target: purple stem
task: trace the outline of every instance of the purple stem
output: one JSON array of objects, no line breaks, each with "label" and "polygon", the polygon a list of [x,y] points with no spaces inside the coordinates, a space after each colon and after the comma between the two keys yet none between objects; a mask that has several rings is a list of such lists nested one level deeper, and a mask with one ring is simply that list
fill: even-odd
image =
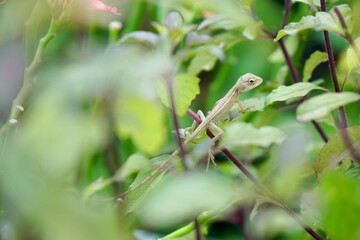
[{"label": "purple stem", "polygon": [[288,52],[284,43],[283,39],[280,39],[278,42],[279,45],[282,51],[289,69],[294,83],[298,83],[301,82],[300,77],[298,73],[295,68],[291,58]]},{"label": "purple stem", "polygon": [[[304,223],[297,215],[297,214],[286,205],[279,201],[256,177],[249,171],[247,169],[228,149],[224,148],[221,151],[225,154],[246,177],[258,188],[266,195],[270,198],[275,202],[278,203],[275,205],[279,206],[288,214],[306,231],[313,237],[318,240],[322,240],[323,238],[319,235],[311,228]],[[187,110],[188,114],[199,124],[201,124],[201,119],[190,109]],[[214,138],[214,136],[209,129],[208,131],[207,129],[207,134],[210,138]]]},{"label": "purple stem", "polygon": [[[352,47],[358,58],[360,61],[360,52],[355,43],[352,36],[349,32],[344,19],[341,13],[337,7],[335,7],[334,10],[340,22],[342,27],[345,34],[345,37],[349,43]],[[353,158],[360,164],[360,155],[354,147],[348,134],[345,130],[341,132],[341,134],[344,143],[349,150]],[[344,83],[340,90],[341,92],[343,89],[345,84],[346,78],[344,82]],[[340,111],[344,111],[343,107],[342,109],[341,107]]]},{"label": "purple stem", "polygon": [[358,59],[360,60],[360,51],[353,39],[352,35],[350,34],[345,21],[341,13],[338,8],[339,7],[335,7],[334,10],[340,22],[342,27],[345,34],[345,37],[346,39],[349,43],[353,49]]},{"label": "purple stem", "polygon": [[[324,32],[324,36],[327,53],[328,54],[329,64],[331,76],[335,90],[335,92],[341,92],[338,82],[336,71],[335,61],[332,48],[329,32],[325,30]],[[343,129],[348,127],[344,108],[342,105],[340,108],[339,106],[340,123],[340,127]],[[321,11],[326,11],[326,5],[325,0],[321,0]]]},{"label": "purple stem", "polygon": [[198,219],[197,216],[194,220],[194,224],[196,237],[196,240],[202,240],[201,230],[200,228],[200,224]]},{"label": "purple stem", "polygon": [[284,27],[287,23],[290,10],[291,10],[292,4],[291,0],[285,0],[284,6],[284,10],[285,10],[282,23],[281,28],[285,28]]},{"label": "purple stem", "polygon": [[[290,56],[282,39],[281,38],[278,42],[279,45],[282,51],[285,58],[287,64],[290,70],[290,73],[292,77],[294,83],[296,83],[300,82],[300,77],[297,71],[294,66],[293,62]],[[312,123],[315,127],[324,141],[324,142],[328,142],[328,137],[325,132],[321,127],[319,123],[313,120]],[[267,34],[269,35],[268,32]]]},{"label": "purple stem", "polygon": [[176,114],[175,105],[174,95],[173,86],[173,77],[171,73],[169,73],[167,77],[167,83],[169,96],[171,108],[171,113],[173,124],[175,128],[177,142],[179,147],[179,153],[183,166],[185,170],[188,170],[188,167],[186,161],[186,155],[183,143],[181,139],[180,133],[179,130],[180,126],[178,120],[178,118]]}]

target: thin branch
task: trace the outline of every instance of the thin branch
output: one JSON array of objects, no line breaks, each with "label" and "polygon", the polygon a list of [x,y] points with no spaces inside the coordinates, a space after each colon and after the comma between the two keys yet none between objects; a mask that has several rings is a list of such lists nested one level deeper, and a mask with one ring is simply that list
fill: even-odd
[{"label": "thin branch", "polygon": [[[324,34],[325,44],[328,56],[331,76],[335,90],[335,92],[340,92],[341,90],[339,86],[338,80],[337,78],[335,62],[333,51],[329,34],[329,32],[325,30],[323,32]],[[339,109],[340,127],[343,129],[348,127],[344,108],[342,105]],[[326,11],[326,5],[325,0],[321,0],[321,11]]]},{"label": "thin branch", "polygon": [[[267,189],[245,166],[244,166],[228,149],[224,148],[221,150],[234,164],[260,191],[276,203],[275,205],[279,206],[282,209],[290,216],[306,231],[313,237],[318,240],[322,240],[323,238],[319,235],[310,227],[303,222],[296,213],[292,210],[285,204],[281,202],[274,196],[272,192]],[[190,109],[188,109],[188,113],[199,125],[202,122],[200,118]],[[210,138],[214,138],[214,136],[209,129],[208,131],[207,129],[207,134]]]},{"label": "thin branch", "polygon": [[48,44],[55,36],[61,21],[61,19],[57,20],[52,19],[47,33],[44,37],[40,39],[39,44],[34,57],[32,61],[29,66],[25,69],[23,85],[13,103],[9,119],[10,123],[16,123],[20,114],[24,109],[24,104],[30,93],[32,89],[34,80],[33,79],[33,75],[37,68],[41,65],[45,49]]},{"label": "thin branch", "polygon": [[198,218],[197,217],[194,219],[194,223],[196,238],[196,240],[202,240],[202,237],[200,225]]},{"label": "thin branch", "polygon": [[358,59],[359,61],[360,59],[360,51],[353,39],[352,35],[351,35],[344,19],[341,13],[338,8],[339,7],[335,7],[334,10],[339,20],[345,34],[345,38],[349,43],[350,45],[353,49]]},{"label": "thin branch", "polygon": [[319,123],[314,120],[311,121],[314,126],[317,130],[322,138],[324,142],[328,142],[328,137],[323,129],[320,125]]},{"label": "thin branch", "polygon": [[292,5],[292,4],[291,0],[284,0],[284,14],[281,26],[281,28],[285,28],[284,27],[287,23],[289,15]]},{"label": "thin branch", "polygon": [[299,75],[295,68],[295,67],[289,53],[288,52],[284,43],[283,39],[280,39],[278,42],[278,43],[285,58],[287,64],[289,68],[290,72],[291,75],[294,83],[302,82]]},{"label": "thin branch", "polygon": [[340,133],[344,144],[349,151],[351,155],[358,164],[360,164],[360,153],[357,148],[356,150],[355,148],[346,129],[341,129],[341,131]]},{"label": "thin branch", "polygon": [[333,53],[333,51],[330,38],[329,33],[328,31],[323,31],[324,35],[326,50],[328,55],[330,71],[334,87],[336,92],[340,92],[340,88],[338,82],[336,71],[335,61]]},{"label": "thin branch", "polygon": [[[278,42],[279,45],[282,51],[285,58],[287,64],[290,70],[290,73],[292,77],[294,83],[296,83],[301,82],[300,77],[296,69],[295,68],[292,60],[282,39],[281,38]],[[313,120],[312,123],[324,141],[324,142],[328,142],[328,137],[323,129],[319,123]]]},{"label": "thin branch", "polygon": [[176,134],[176,138],[179,148],[179,153],[183,166],[185,170],[188,170],[188,167],[186,161],[186,155],[183,143],[180,134],[180,130],[179,132],[180,126],[178,120],[177,114],[176,113],[174,96],[173,83],[173,77],[172,73],[168,73],[166,80],[167,84],[169,97],[170,101],[171,109],[171,113],[172,119]]},{"label": "thin branch", "polygon": [[[347,128],[347,122],[344,107],[339,107],[340,125],[342,129],[341,135],[345,144],[356,161],[360,163],[360,155],[359,155],[351,142],[350,137],[344,129]],[[335,62],[334,58],[330,39],[328,31],[324,31],[325,42],[328,55],[329,59],[329,64],[332,78],[336,93],[337,92],[341,92],[338,82],[336,73]],[[360,55],[355,43],[353,42],[352,37],[349,33],[345,22],[339,10],[335,7],[335,12],[338,17],[341,24],[345,32],[345,36],[346,36],[357,55],[359,57]],[[326,4],[325,0],[321,0],[321,10],[326,12]]]}]

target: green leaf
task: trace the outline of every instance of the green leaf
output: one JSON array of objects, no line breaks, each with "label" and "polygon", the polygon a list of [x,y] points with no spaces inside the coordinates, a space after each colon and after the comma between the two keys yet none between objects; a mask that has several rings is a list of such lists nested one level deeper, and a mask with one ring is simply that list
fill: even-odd
[{"label": "green leaf", "polygon": [[[179,116],[185,115],[191,103],[191,102],[200,91],[199,86],[199,79],[195,76],[188,74],[179,74],[175,76],[174,93],[176,112]],[[161,99],[165,106],[170,107],[170,103],[167,89],[164,82],[159,83],[158,91]]]},{"label": "green leaf", "polygon": [[128,97],[119,99],[115,107],[115,122],[117,134],[122,138],[130,137],[138,148],[143,152],[151,155],[157,152],[163,144],[166,138],[166,133],[164,127],[164,112],[162,108],[158,103],[137,97],[126,96]]},{"label": "green leaf", "polygon": [[213,46],[209,46],[202,49],[202,51],[199,51],[191,61],[189,66],[187,72],[192,75],[197,75],[202,71],[209,71],[213,69],[218,59],[223,60],[225,57],[223,50],[217,47]]},{"label": "green leaf", "polygon": [[360,230],[359,226],[360,222],[359,214],[360,210],[360,187],[359,180],[343,173],[339,172],[331,172],[333,173],[328,173],[320,180],[320,194],[319,205],[322,217],[322,224],[328,235],[329,239],[339,240],[346,239],[359,239],[360,234]]},{"label": "green leaf", "polygon": [[302,122],[314,120],[320,118],[326,117],[331,111],[336,109],[349,103],[359,101],[360,99],[360,94],[352,92],[343,92],[341,93],[325,93],[307,100],[300,105],[297,109],[297,119]]},{"label": "green leaf", "polygon": [[153,46],[157,44],[159,40],[159,36],[154,33],[146,31],[137,31],[127,34],[121,38],[120,42],[124,43],[127,42],[133,42],[151,45]]},{"label": "green leaf", "polygon": [[[347,51],[346,57],[347,67],[347,68],[349,72],[358,67],[359,65],[359,58],[356,54],[356,53],[353,48],[353,47],[350,46]],[[355,45],[359,50],[360,48],[360,37],[359,37],[355,39]]]},{"label": "green leaf", "polygon": [[[238,187],[230,180],[221,175],[209,172],[205,173],[190,172],[173,177],[169,177],[155,188],[144,202],[139,212],[139,217],[145,225],[151,227],[162,228],[176,225],[184,221],[192,220],[197,215],[205,211],[214,210],[219,210],[226,207],[235,200],[240,192],[243,198],[251,194],[244,191],[239,191]],[[236,187],[237,191],[233,191]]]},{"label": "green leaf", "polygon": [[292,22],[286,25],[283,29],[279,31],[275,39],[274,40],[275,42],[282,38],[283,36],[288,35],[294,35],[301,31],[303,31],[309,29],[313,29],[317,31],[328,30],[326,31],[331,31],[335,33],[342,33],[342,29],[341,25],[338,25],[334,17],[330,13],[324,12],[317,12],[315,16],[305,16],[299,21],[301,22]]},{"label": "green leaf", "polygon": [[277,128],[267,126],[257,129],[252,124],[240,122],[232,124],[225,128],[225,131],[220,142],[220,146],[230,148],[232,147],[253,145],[263,147],[268,147],[272,144],[278,144],[284,141],[286,137],[285,133]]},{"label": "green leaf", "polygon": [[180,13],[175,11],[173,11],[169,13],[165,16],[164,25],[170,30],[179,29],[183,26],[184,22],[184,20]]},{"label": "green leaf", "polygon": [[303,72],[303,82],[307,82],[311,77],[313,71],[320,63],[328,61],[328,58],[327,53],[318,51],[314,51],[309,58],[305,63],[304,69]]},{"label": "green leaf", "polygon": [[318,86],[312,83],[304,82],[299,82],[301,83],[296,83],[289,86],[281,86],[276,89],[275,89],[266,97],[265,104],[266,106],[271,104],[277,101],[285,101],[289,99],[295,98],[302,97],[309,93],[311,91],[316,89],[320,90],[324,90],[324,88]]},{"label": "green leaf", "polygon": [[[314,170],[316,175],[319,176],[326,172],[330,170],[339,169],[343,165],[347,164],[349,162],[351,163],[352,156],[348,148],[344,143],[344,137],[342,136],[343,132],[338,132],[333,136],[329,140],[323,147],[314,165]],[[346,132],[350,139],[353,145],[354,149],[360,149],[360,125],[355,127],[347,128]],[[347,170],[348,167],[344,168],[341,170]]]},{"label": "green leaf", "polygon": [[202,71],[205,70],[205,71],[209,71],[214,68],[215,65],[217,60],[217,57],[208,52],[201,52],[198,54],[192,59],[188,68],[188,73],[196,76],[197,75]]},{"label": "green leaf", "polygon": [[308,192],[304,192],[301,198],[300,207],[300,211],[301,215],[304,220],[308,225],[313,226],[317,228],[323,229],[323,227],[321,224],[321,216],[319,202],[319,189],[317,188],[313,190]]},{"label": "green leaf", "polygon": [[169,155],[164,155],[157,157],[150,160],[153,166],[144,167],[138,174],[134,180],[129,187],[127,197],[128,202],[127,205],[127,212],[131,212],[136,211],[142,206],[144,200],[148,195],[163,179],[167,175],[164,169],[158,170],[157,172],[156,168],[160,167],[169,157]]},{"label": "green leaf", "polygon": [[219,14],[209,18],[208,18],[202,21],[197,28],[198,31],[206,29],[214,31],[215,30],[231,30],[239,27],[243,24],[240,24],[236,22],[229,18]]},{"label": "green leaf", "polygon": [[197,45],[203,45],[211,41],[213,39],[208,35],[202,35],[196,32],[191,32],[187,35],[186,40],[186,47]]},{"label": "green leaf", "polygon": [[114,180],[118,181],[122,181],[124,180],[130,175],[141,170],[142,169],[149,166],[149,161],[147,157],[140,153],[135,153],[130,156],[125,162],[119,170],[115,173]]},{"label": "green leaf", "polygon": [[318,7],[320,7],[320,0],[292,0],[293,3],[298,2],[304,3],[308,5],[314,5]]}]

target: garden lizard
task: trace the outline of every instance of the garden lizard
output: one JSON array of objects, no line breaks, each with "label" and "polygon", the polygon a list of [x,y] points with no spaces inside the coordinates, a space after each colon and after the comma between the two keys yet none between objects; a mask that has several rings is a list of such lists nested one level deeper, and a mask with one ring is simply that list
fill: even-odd
[{"label": "garden lizard", "polygon": [[217,101],[215,105],[208,115],[204,119],[204,114],[200,111],[198,111],[198,115],[199,115],[202,121],[201,123],[189,137],[185,140],[184,145],[188,144],[191,141],[203,130],[209,127],[214,131],[217,131],[219,134],[215,136],[215,140],[224,132],[220,128],[215,125],[214,122],[223,117],[227,113],[228,113],[234,104],[238,104],[239,112],[245,112],[246,108],[242,105],[238,97],[241,94],[247,92],[261,84],[263,80],[259,77],[255,75],[250,73],[246,73],[239,78],[236,83],[229,91],[224,97]]},{"label": "garden lizard", "polygon": [[[215,136],[215,140],[224,132],[213,123],[224,116],[231,109],[234,104],[238,104],[239,108],[239,112],[245,112],[246,108],[242,105],[238,97],[241,94],[247,92],[261,84],[263,80],[259,77],[255,75],[250,73],[246,73],[239,78],[236,83],[229,91],[224,97],[217,101],[215,105],[208,115],[204,119],[204,115],[200,110],[198,113],[202,119],[201,123],[188,138],[184,141],[183,145],[187,144],[191,141],[203,130],[209,127],[213,131],[217,131],[219,134]],[[146,182],[156,175],[161,170],[166,170],[168,162],[175,156],[179,153],[179,147],[158,167],[154,171],[135,186],[131,188],[127,191],[123,193],[117,197],[121,197],[139,188]]]}]

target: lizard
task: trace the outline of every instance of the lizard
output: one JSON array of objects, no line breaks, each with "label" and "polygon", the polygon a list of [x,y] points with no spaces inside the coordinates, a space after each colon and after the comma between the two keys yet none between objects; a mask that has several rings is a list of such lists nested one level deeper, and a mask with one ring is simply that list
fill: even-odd
[{"label": "lizard", "polygon": [[[214,124],[215,121],[223,117],[231,109],[234,104],[238,104],[239,108],[239,112],[245,112],[246,108],[242,105],[238,97],[241,94],[247,92],[261,84],[263,80],[259,77],[251,73],[247,73],[241,76],[240,76],[234,86],[229,90],[225,96],[216,102],[213,108],[204,119],[204,114],[200,111],[198,111],[198,114],[202,120],[201,124],[196,128],[193,132],[183,143],[184,146],[196,138],[201,132],[209,127],[213,131],[217,131],[219,134],[212,139],[216,140],[224,132]],[[163,168],[164,172],[169,161],[179,153],[179,147],[158,167],[148,176],[135,186],[127,191],[116,197],[116,198],[120,198],[125,195],[135,190],[140,187],[146,182],[162,170]]]}]

